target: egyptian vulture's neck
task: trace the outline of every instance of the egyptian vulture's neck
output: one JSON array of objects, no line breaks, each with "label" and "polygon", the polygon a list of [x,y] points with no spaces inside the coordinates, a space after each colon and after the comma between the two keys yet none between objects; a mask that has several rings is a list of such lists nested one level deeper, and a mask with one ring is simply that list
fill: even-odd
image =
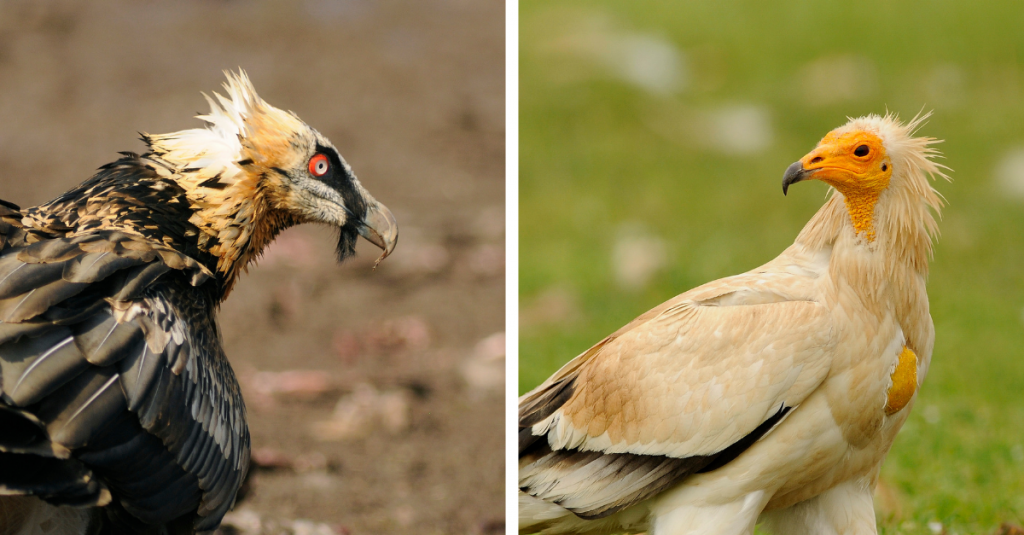
[{"label": "egyptian vulture's neck", "polygon": [[843,199],[855,234],[872,243],[876,239],[875,226],[875,208],[882,192],[875,189],[864,188],[850,190],[843,192]]},{"label": "egyptian vulture's neck", "polygon": [[[843,194],[834,194],[801,231],[796,241],[813,250],[839,248],[851,253],[860,251],[872,253],[856,257],[875,259],[873,271],[884,273],[909,268],[922,275],[927,275],[928,263],[932,250],[931,236],[935,233],[936,223],[928,208],[932,201],[923,198],[908,188],[896,186],[883,191],[861,190],[848,190]],[[856,269],[871,268],[860,263]]]}]

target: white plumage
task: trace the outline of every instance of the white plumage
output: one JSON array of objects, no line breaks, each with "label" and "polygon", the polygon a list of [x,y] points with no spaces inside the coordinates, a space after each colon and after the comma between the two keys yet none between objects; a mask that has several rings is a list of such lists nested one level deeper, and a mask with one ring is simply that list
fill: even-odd
[{"label": "white plumage", "polygon": [[520,400],[520,532],[603,533],[650,531],[657,535],[691,533],[750,534],[759,518],[778,533],[876,533],[871,494],[882,462],[907,415],[930,360],[934,338],[925,285],[940,198],[926,176],[943,176],[930,138],[912,137],[923,117],[904,125],[891,116],[857,118],[826,136],[813,151],[787,170],[783,186],[814,178],[832,185],[836,191],[781,256],[750,272],[705,284],[663,303],[592,347]]}]

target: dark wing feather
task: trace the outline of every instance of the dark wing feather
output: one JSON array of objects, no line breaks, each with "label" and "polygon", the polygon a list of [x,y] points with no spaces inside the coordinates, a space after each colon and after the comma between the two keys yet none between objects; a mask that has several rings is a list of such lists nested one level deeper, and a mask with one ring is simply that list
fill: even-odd
[{"label": "dark wing feather", "polygon": [[73,342],[72,331],[66,327],[57,326],[36,337],[26,337],[3,345],[0,349],[0,388],[3,402],[16,407],[26,407],[35,403],[87,369],[89,364]]},{"label": "dark wing feather", "polygon": [[778,424],[792,408],[784,406],[741,439],[720,451],[710,455],[697,455],[679,458],[675,457],[626,453],[606,453],[598,451],[551,450],[546,435],[533,435],[532,427],[554,413],[573,395],[577,369],[563,370],[547,384],[521,399],[519,414],[519,490],[535,497],[561,505],[581,518],[590,520],[603,518],[656,495],[697,473],[712,471],[723,466],[737,457]]},{"label": "dark wing feather", "polygon": [[198,513],[201,517],[196,529],[212,529],[231,505],[248,465],[249,443],[244,410],[238,385],[223,353],[211,317],[202,311],[183,287],[168,287],[157,297],[143,299],[146,312],[137,318],[146,334],[147,342],[142,352],[120,361],[121,383],[130,409],[137,414],[143,427],[163,441],[175,455],[177,464],[196,476],[204,492]]},{"label": "dark wing feather", "polygon": [[0,452],[0,472],[3,476],[0,480],[0,494],[33,494],[57,505],[86,506],[109,503],[110,494],[103,484],[95,479],[90,469],[76,459],[58,459],[48,457]]},{"label": "dark wing feather", "polygon": [[559,504],[580,517],[589,520],[602,518],[655,495],[698,471],[711,460],[702,456],[683,458],[629,454],[611,454],[573,450],[552,451],[543,440],[528,455],[520,458],[520,489],[533,496]]},{"label": "dark wing feather", "polygon": [[32,413],[0,403],[0,427],[3,431],[0,435],[0,452],[23,454],[32,454],[50,457],[67,456],[68,452],[64,450],[54,450],[52,442],[48,438],[45,425]]},{"label": "dark wing feather", "polygon": [[0,452],[0,490],[38,495],[53,503],[102,506],[112,498],[110,521],[128,531],[145,531],[146,525],[179,524],[187,517],[198,531],[214,529],[231,504],[249,463],[249,438],[238,384],[223,354],[213,316],[216,299],[201,287],[211,273],[193,259],[147,239],[116,231],[95,232],[90,235],[44,239],[26,232],[0,214],[0,233],[7,247],[0,255]]}]

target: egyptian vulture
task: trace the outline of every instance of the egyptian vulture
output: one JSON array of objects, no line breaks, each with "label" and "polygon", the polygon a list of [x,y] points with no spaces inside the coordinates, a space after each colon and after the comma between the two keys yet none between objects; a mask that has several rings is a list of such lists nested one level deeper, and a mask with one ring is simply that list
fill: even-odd
[{"label": "egyptian vulture", "polygon": [[941,199],[928,180],[944,174],[931,138],[913,136],[925,116],[903,124],[895,117],[873,115],[853,120],[824,136],[815,149],[785,170],[783,193],[794,183],[817,178],[835,190],[781,256],[751,271],[696,287],[648,311],[577,357],[519,401],[520,533],[608,533],[649,531],[654,534],[751,534],[757,522],[777,534],[876,534],[872,495],[883,460],[911,408],[930,361],[934,336],[925,284]]},{"label": "egyptian vulture", "polygon": [[227,74],[226,97],[215,94],[210,113],[199,117],[209,126],[162,135],[142,135],[149,151],[140,155],[126,152],[86,181],[48,203],[23,209],[2,200],[0,210],[0,534],[185,533],[213,531],[232,504],[249,464],[250,440],[238,382],[223,351],[215,314],[242,272],[281,230],[296,224],[317,221],[340,229],[339,259],[352,255],[359,235],[383,249],[382,259],[393,251],[398,236],[394,215],[366,191],[331,142],[291,113],[274,108],[258,97],[245,73]]}]

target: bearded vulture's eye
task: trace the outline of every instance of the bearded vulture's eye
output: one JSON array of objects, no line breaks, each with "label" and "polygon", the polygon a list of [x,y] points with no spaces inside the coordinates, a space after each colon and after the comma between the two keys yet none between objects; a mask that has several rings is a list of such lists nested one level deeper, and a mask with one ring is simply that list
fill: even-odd
[{"label": "bearded vulture's eye", "polygon": [[330,164],[326,155],[322,154],[316,154],[309,160],[308,169],[311,174],[316,177],[321,177],[325,175],[330,168]]}]

